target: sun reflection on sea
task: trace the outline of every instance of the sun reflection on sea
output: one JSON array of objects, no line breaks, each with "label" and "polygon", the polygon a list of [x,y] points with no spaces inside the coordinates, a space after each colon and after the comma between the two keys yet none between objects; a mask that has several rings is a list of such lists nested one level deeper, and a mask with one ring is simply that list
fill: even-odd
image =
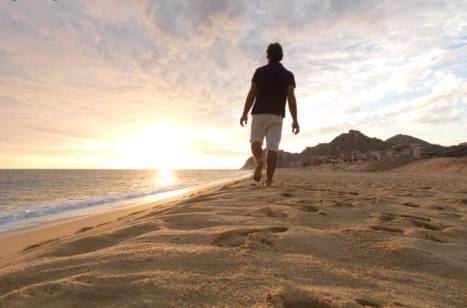
[{"label": "sun reflection on sea", "polygon": [[159,169],[155,179],[156,183],[157,184],[161,186],[166,186],[174,184],[176,181],[176,175],[173,169]]}]

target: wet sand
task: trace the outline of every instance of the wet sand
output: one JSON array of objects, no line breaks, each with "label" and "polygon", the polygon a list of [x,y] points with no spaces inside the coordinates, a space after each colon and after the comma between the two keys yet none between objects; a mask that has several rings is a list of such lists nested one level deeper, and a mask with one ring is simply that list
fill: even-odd
[{"label": "wet sand", "polygon": [[96,220],[91,219],[41,229],[27,240],[0,239],[1,248],[15,244],[14,254],[0,254],[0,307],[127,306],[190,306],[325,307],[464,307],[467,303],[467,176],[387,173],[317,172],[310,170],[279,170],[274,188],[264,189],[250,180],[244,180],[206,191],[187,199],[173,201],[165,207],[146,205],[127,212],[109,213]]}]

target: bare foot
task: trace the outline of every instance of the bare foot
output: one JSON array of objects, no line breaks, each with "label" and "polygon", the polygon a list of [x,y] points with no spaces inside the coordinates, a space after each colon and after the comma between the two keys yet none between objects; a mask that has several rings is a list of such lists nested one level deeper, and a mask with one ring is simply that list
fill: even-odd
[{"label": "bare foot", "polygon": [[264,187],[269,188],[272,186],[272,181],[268,180],[267,179],[264,183]]},{"label": "bare foot", "polygon": [[259,182],[261,180],[262,172],[263,163],[262,161],[258,161],[255,168],[253,178],[256,182]]}]

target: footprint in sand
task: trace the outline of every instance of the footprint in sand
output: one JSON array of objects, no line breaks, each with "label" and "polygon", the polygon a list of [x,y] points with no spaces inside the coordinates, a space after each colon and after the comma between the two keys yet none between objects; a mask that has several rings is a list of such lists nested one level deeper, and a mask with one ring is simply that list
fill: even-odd
[{"label": "footprint in sand", "polygon": [[85,232],[94,228],[93,226],[86,226],[82,228],[76,232],[76,234],[80,233]]},{"label": "footprint in sand", "polygon": [[250,211],[247,214],[247,216],[260,217],[272,217],[283,218],[288,216],[287,214],[279,210],[273,209],[272,209],[269,207],[266,207],[262,208]]},{"label": "footprint in sand", "polygon": [[413,224],[418,227],[424,228],[425,229],[437,231],[442,230],[448,227],[444,225],[438,224],[432,222],[431,218],[427,217],[420,216],[407,214],[400,214],[399,216],[407,219]]},{"label": "footprint in sand", "polygon": [[292,206],[294,208],[304,212],[310,212],[315,213],[319,211],[319,210],[320,209],[315,206],[308,204],[292,204],[289,206]]},{"label": "footprint in sand", "polygon": [[434,231],[423,229],[413,228],[404,232],[404,235],[408,237],[421,239],[428,240],[440,243],[447,243],[448,241],[440,236],[440,234],[436,234],[436,232]]},{"label": "footprint in sand", "polygon": [[318,210],[317,214],[322,216],[326,216],[329,214],[327,212],[322,210]]},{"label": "footprint in sand", "polygon": [[23,249],[22,251],[27,251],[32,249],[37,248],[46,244],[57,241],[61,238],[55,238],[50,240],[49,240],[35,244],[30,245]]},{"label": "footprint in sand", "polygon": [[321,215],[326,216],[327,214],[326,212],[322,211],[317,207],[310,204],[306,204],[306,203],[311,201],[306,200],[301,200],[297,202],[299,203],[294,203],[284,204],[286,205],[303,212],[312,213],[317,213]]},{"label": "footprint in sand", "polygon": [[[267,306],[280,307],[307,307],[328,308],[341,307],[335,303],[332,298],[324,294],[311,292],[307,290],[302,290],[297,288],[287,287],[285,288],[280,288],[272,290],[264,296],[264,301]],[[348,304],[344,307],[356,307],[356,305]]]},{"label": "footprint in sand", "polygon": [[214,239],[213,244],[220,247],[239,247],[245,244],[249,240],[255,242],[259,242],[268,246],[273,246],[274,237],[272,236],[276,233],[280,233],[288,231],[288,227],[268,227],[270,228],[247,229],[240,229],[228,231],[221,233],[218,237]]},{"label": "footprint in sand", "polygon": [[127,215],[127,217],[128,217],[144,212],[142,211],[135,211],[137,212],[133,212]]},{"label": "footprint in sand", "polygon": [[49,252],[49,256],[68,256],[92,252],[117,245],[121,243],[140,236],[147,233],[161,229],[157,224],[143,223],[145,224],[138,224],[112,232],[105,233],[98,235],[85,237],[70,241],[63,244],[54,249]]},{"label": "footprint in sand", "polygon": [[395,227],[388,226],[382,225],[371,225],[370,228],[377,231],[385,231],[395,233],[403,234],[403,230],[399,228]]},{"label": "footprint in sand", "polygon": [[[180,205],[191,204],[207,201],[212,200],[209,197],[202,195],[199,196],[191,197],[187,199],[182,201],[179,203]],[[155,207],[156,210],[159,207]]]},{"label": "footprint in sand", "polygon": [[353,203],[341,201],[336,200],[332,200],[333,204],[333,206],[338,207],[353,207],[352,204]]},{"label": "footprint in sand", "polygon": [[355,300],[356,302],[365,307],[380,307],[385,303],[379,300],[368,298],[359,298]]},{"label": "footprint in sand", "polygon": [[400,214],[400,218],[401,217],[412,219],[424,221],[428,222],[431,221],[431,218],[424,217],[420,216],[405,214]]},{"label": "footprint in sand", "polygon": [[402,205],[407,207],[418,208],[420,207],[420,205],[410,202],[405,202],[400,205]]},{"label": "footprint in sand", "polygon": [[397,215],[393,213],[387,212],[383,212],[379,213],[375,213],[371,215],[370,214],[370,218],[375,218],[377,221],[382,222],[386,222],[391,221],[395,219]]},{"label": "footprint in sand", "polygon": [[409,220],[415,225],[418,227],[424,228],[430,230],[434,230],[436,231],[445,229],[448,226],[442,226],[444,225],[430,223],[426,221],[421,220],[414,218],[410,218]]}]

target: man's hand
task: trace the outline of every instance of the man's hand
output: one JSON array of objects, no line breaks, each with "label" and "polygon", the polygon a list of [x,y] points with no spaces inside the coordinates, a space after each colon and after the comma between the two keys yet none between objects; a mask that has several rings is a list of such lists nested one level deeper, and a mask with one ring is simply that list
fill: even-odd
[{"label": "man's hand", "polygon": [[296,100],[294,92],[295,85],[289,85],[288,90],[288,97],[287,95],[289,109],[293,120],[292,129],[293,134],[298,134],[300,130],[300,129],[297,118],[297,109]]},{"label": "man's hand", "polygon": [[292,126],[292,130],[293,134],[298,134],[300,130],[300,128],[298,122],[299,121],[293,121]]},{"label": "man's hand", "polygon": [[242,114],[241,118],[240,119],[240,124],[242,127],[247,124],[248,119],[248,115],[246,114]]}]

